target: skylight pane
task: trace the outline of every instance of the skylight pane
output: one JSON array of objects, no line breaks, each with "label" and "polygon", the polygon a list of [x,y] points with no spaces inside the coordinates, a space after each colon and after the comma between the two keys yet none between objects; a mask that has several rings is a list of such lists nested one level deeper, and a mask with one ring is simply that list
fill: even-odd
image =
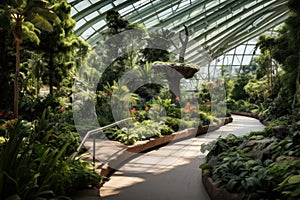
[{"label": "skylight pane", "polygon": [[181,2],[177,10],[178,11],[179,11],[184,8],[190,5],[190,1],[186,0],[186,1]]},{"label": "skylight pane", "polygon": [[72,16],[78,13],[78,11],[73,7],[71,7],[71,16]]},{"label": "skylight pane", "polygon": [[99,13],[96,11],[92,13],[85,17],[86,20],[89,21],[97,16],[99,16]]},{"label": "skylight pane", "polygon": [[105,6],[100,9],[100,12],[103,13],[111,9],[112,7],[113,9],[113,5],[111,4],[109,4]]},{"label": "skylight pane", "polygon": [[93,28],[91,26],[90,28],[83,32],[82,36],[85,40],[95,32]]},{"label": "skylight pane", "polygon": [[245,45],[241,45],[236,48],[236,53],[239,54],[243,54],[245,49]]},{"label": "skylight pane", "polygon": [[150,1],[148,0],[143,0],[136,2],[132,5],[136,8],[139,8],[145,5],[146,4],[150,3]]},{"label": "skylight pane", "polygon": [[158,14],[158,15],[160,19],[161,20],[165,19],[172,14],[172,10],[170,9],[168,9],[164,11]]},{"label": "skylight pane", "polygon": [[245,54],[253,54],[255,46],[249,45],[248,45],[245,50]]},{"label": "skylight pane", "polygon": [[115,6],[116,5],[117,6],[127,1],[125,0],[117,0],[113,2]]},{"label": "skylight pane", "polygon": [[119,9],[119,13],[123,16],[134,10],[134,7],[132,5],[128,5],[130,6],[124,8],[120,10]]},{"label": "skylight pane", "polygon": [[84,9],[89,7],[90,6],[91,6],[90,2],[86,0],[84,1],[82,1],[74,6],[78,11],[80,11]]},{"label": "skylight pane", "polygon": [[86,23],[86,22],[83,17],[82,19],[76,22],[75,31],[77,29]]},{"label": "skylight pane", "polygon": [[98,22],[92,26],[93,28],[97,30],[101,28],[106,25],[106,22],[103,20],[102,20]]}]

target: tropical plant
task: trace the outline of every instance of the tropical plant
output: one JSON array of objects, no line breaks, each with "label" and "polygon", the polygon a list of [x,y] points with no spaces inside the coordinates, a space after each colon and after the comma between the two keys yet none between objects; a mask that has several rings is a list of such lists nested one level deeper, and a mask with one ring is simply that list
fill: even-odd
[{"label": "tropical plant", "polygon": [[[16,64],[14,80],[14,113],[17,118],[18,116],[18,106],[19,96],[18,94],[19,90],[18,85],[18,81],[20,69],[20,48],[23,38],[23,26],[26,22],[29,26],[33,26],[39,29],[51,32],[53,29],[53,24],[56,24],[60,22],[58,17],[52,10],[52,6],[45,0],[38,0],[28,1],[24,0],[18,1],[8,0],[1,4],[0,3],[0,8],[1,18],[6,19],[5,21],[1,20],[1,27],[9,28],[11,25],[11,28],[15,43],[16,60]],[[39,38],[34,32],[30,33],[35,35],[35,39]]]},{"label": "tropical plant", "polygon": [[[90,168],[89,164],[78,160],[72,161],[70,156],[79,144],[71,140],[63,133],[56,135],[54,126],[46,120],[44,114],[43,118],[34,123],[18,120],[5,121],[0,127],[1,142],[0,143],[0,199],[7,199],[11,198],[18,199],[69,199],[68,196],[75,190],[87,187],[90,185],[99,186],[102,178]],[[65,132],[66,129],[61,130]]]},{"label": "tropical plant", "polygon": [[[43,73],[42,80],[45,85],[49,85],[49,93],[52,94],[54,93],[54,87],[56,87],[58,91],[63,86],[67,86],[71,88],[74,82],[73,78],[75,73],[71,73],[73,69],[80,66],[82,60],[86,55],[89,49],[88,44],[74,34],[74,28],[76,24],[75,20],[71,18],[71,6],[64,0],[58,1],[52,1],[53,5],[52,9],[56,14],[59,18],[61,22],[53,25],[53,32],[42,32],[40,35],[40,43],[37,49],[43,56],[43,59],[46,64],[43,69]],[[68,82],[72,82],[69,85]],[[62,84],[67,83],[64,85]]]},{"label": "tropical plant", "polygon": [[158,122],[155,122],[151,120],[145,120],[142,122],[136,122],[130,127],[124,127],[121,129],[115,129],[117,128],[106,130],[105,133],[106,135],[109,139],[119,141],[127,145],[129,145],[133,144],[138,141],[143,140],[144,140],[155,137],[161,137],[161,131],[163,128],[166,134],[166,127],[164,127],[164,123],[162,121]]}]

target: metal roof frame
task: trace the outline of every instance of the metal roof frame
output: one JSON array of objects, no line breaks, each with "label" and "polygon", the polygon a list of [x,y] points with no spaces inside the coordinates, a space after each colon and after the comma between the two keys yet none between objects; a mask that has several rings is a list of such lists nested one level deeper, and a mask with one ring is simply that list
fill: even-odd
[{"label": "metal roof frame", "polygon": [[[95,27],[98,22],[105,21],[106,12],[111,9],[115,10],[120,12],[128,7],[128,11],[121,13],[122,17],[133,23],[142,23],[150,31],[155,31],[158,29],[168,29],[176,33],[183,31],[183,25],[188,26],[190,33],[190,40],[200,41],[188,47],[186,54],[189,62],[203,63],[205,58],[211,60],[234,48],[240,44],[256,37],[284,22],[289,15],[289,11],[286,5],[287,0],[173,0],[103,0],[99,1],[93,0],[67,0],[72,6],[72,16],[77,22],[83,20],[75,29],[75,33],[85,39],[91,46],[95,46],[102,37],[101,32],[107,28],[106,23],[99,27]],[[100,9],[110,5],[110,9],[100,12]],[[178,43],[178,34],[175,34],[173,40]],[[198,53],[204,50],[208,52],[209,59],[204,53]],[[82,3],[87,6],[81,9],[79,8]]]}]

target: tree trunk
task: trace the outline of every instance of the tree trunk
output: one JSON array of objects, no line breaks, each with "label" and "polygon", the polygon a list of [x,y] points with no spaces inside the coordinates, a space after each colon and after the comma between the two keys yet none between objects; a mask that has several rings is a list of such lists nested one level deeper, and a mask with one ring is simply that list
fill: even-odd
[{"label": "tree trunk", "polygon": [[49,92],[52,96],[53,92],[53,68],[54,70],[53,63],[53,54],[54,53],[50,52],[49,59]]},{"label": "tree trunk", "polygon": [[18,82],[20,67],[20,46],[22,42],[22,19],[21,17],[17,17],[16,19],[16,23],[13,33],[15,41],[16,55],[16,67],[14,81],[14,114],[17,119],[18,117],[18,105],[19,93]]},{"label": "tree trunk", "polygon": [[185,32],[185,40],[182,39],[181,33],[179,34],[179,38],[182,45],[181,50],[180,48],[179,61],[180,63],[184,63],[185,54],[187,46],[188,40],[188,30],[186,26],[184,24]]},{"label": "tree trunk", "polygon": [[8,59],[7,46],[8,46],[6,37],[8,36],[6,31],[0,31],[0,39],[1,37],[0,46],[0,68],[1,72],[0,77],[0,92],[1,90],[0,99],[0,110],[11,110],[13,101],[12,96],[12,89],[9,83],[9,71]]}]

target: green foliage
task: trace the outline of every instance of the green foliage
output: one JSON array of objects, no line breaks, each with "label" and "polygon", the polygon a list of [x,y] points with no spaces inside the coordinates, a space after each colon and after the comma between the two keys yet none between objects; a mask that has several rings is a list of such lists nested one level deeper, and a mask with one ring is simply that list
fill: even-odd
[{"label": "green foliage", "polygon": [[209,151],[208,155],[207,156],[207,160],[210,160],[212,157],[213,156],[219,155],[220,153],[225,152],[231,150],[235,150],[231,148],[234,147],[235,147],[242,143],[243,139],[236,136],[232,134],[230,134],[225,138],[218,138],[218,140],[212,142],[207,144],[202,144],[201,147],[201,152],[204,153],[207,151]]},{"label": "green foliage", "polygon": [[72,82],[73,76],[70,72],[76,67],[75,65],[87,54],[82,49],[86,48],[87,44],[80,39],[73,33],[73,29],[75,26],[75,21],[70,17],[71,6],[64,1],[55,2],[53,6],[53,13],[57,14],[61,21],[61,23],[53,25],[53,32],[43,32],[39,35],[40,41],[40,45],[35,48],[39,53],[43,55],[42,59],[45,63],[41,79],[44,85],[49,85],[49,92],[53,95],[55,86],[58,90],[65,84],[69,86],[67,82]]},{"label": "green foliage", "polygon": [[108,23],[108,30],[102,32],[103,38],[104,36],[104,40],[99,46],[99,50],[98,48],[94,49],[101,58],[99,61],[100,65],[98,67],[103,69],[103,72],[97,88],[97,90],[103,90],[103,87],[107,84],[112,85],[114,81],[118,81],[119,78],[128,70],[134,69],[137,65],[140,51],[139,50],[143,44],[143,38],[145,35],[145,28],[142,27],[142,25],[130,24],[127,20],[123,19],[119,13],[115,11],[111,10],[107,12],[106,19]]},{"label": "green foliage", "polygon": [[180,118],[181,114],[181,111],[174,103],[173,104],[171,99],[163,99],[159,96],[158,95],[157,99],[153,99],[152,105],[151,106],[156,108],[157,111],[162,111],[160,110],[165,109],[166,115],[170,117],[179,118]]},{"label": "green foliage", "polygon": [[255,102],[258,100],[262,100],[266,99],[269,95],[268,92],[268,88],[267,81],[266,79],[260,80],[255,79],[251,79],[244,87],[245,92],[249,95],[250,99],[251,102]]},{"label": "green foliage", "polygon": [[268,174],[271,175],[272,179],[278,184],[275,190],[281,193],[282,199],[294,200],[299,199],[300,195],[300,189],[299,191],[300,183],[299,175],[300,173],[300,161],[298,160],[291,160],[293,161],[285,160],[287,161],[272,163],[268,168]]},{"label": "green foliage", "polygon": [[[200,168],[207,171],[217,185],[233,193],[238,193],[240,199],[286,199],[295,200],[299,198],[299,185],[300,181],[299,177],[300,171],[299,159],[300,155],[299,149],[300,149],[299,143],[300,137],[299,131],[296,131],[282,139],[278,139],[270,132],[271,128],[279,124],[274,122],[266,130],[258,132],[254,132],[242,137],[237,137],[233,135],[229,135],[225,138],[221,138],[211,143],[201,146],[201,152],[209,151],[206,163],[202,164]],[[264,152],[262,157],[256,157],[262,152]]]},{"label": "green foliage", "polygon": [[153,33],[149,33],[150,37],[148,38],[147,39],[147,46],[142,51],[143,56],[142,61],[142,63],[146,61],[150,62],[161,61],[165,62],[170,60],[171,53],[168,50],[170,47],[172,43],[169,39],[175,34],[168,30],[160,30],[158,31]]},{"label": "green foliage", "polygon": [[240,100],[245,100],[250,97],[249,96],[246,92],[244,88],[247,84],[253,77],[250,75],[246,75],[238,77],[234,80],[234,86],[232,91],[231,94],[230,98],[237,101]]},{"label": "green foliage", "polygon": [[[130,76],[126,81],[126,85],[128,85],[130,90],[135,90],[134,92],[137,94],[146,101],[151,101],[149,100],[153,99],[159,95],[160,91],[163,87],[164,83],[163,80],[163,76],[165,76],[161,73],[154,73],[154,71],[152,67],[152,63],[147,62],[146,63],[139,66],[137,66],[135,70],[131,71]],[[138,89],[134,88],[137,85],[141,85],[141,87],[137,88]],[[129,86],[135,86],[132,88]],[[127,78],[122,77],[125,79]]]},{"label": "green foliage", "polygon": [[205,112],[201,111],[199,111],[200,122],[201,121],[202,121],[203,125],[208,125],[213,121],[213,117],[209,114]]},{"label": "green foliage", "polygon": [[90,169],[87,163],[77,161],[73,161],[69,158],[78,145],[78,136],[74,136],[68,137],[67,128],[47,122],[44,111],[42,118],[32,123],[19,120],[15,120],[5,121],[0,127],[0,134],[3,139],[0,143],[0,199],[10,198],[29,199],[68,199],[68,195],[76,189],[83,188],[92,185],[98,186],[102,178]]},{"label": "green foliage", "polygon": [[282,116],[288,115],[292,113],[291,109],[292,99],[285,95],[278,95],[269,105],[269,106],[264,112],[264,116],[266,120],[272,120],[278,118]]},{"label": "green foliage", "polygon": [[144,140],[155,137],[161,137],[162,134],[161,131],[163,129],[165,134],[166,134],[168,130],[164,126],[163,122],[155,122],[151,120],[145,120],[142,122],[136,122],[131,126],[133,127],[124,127],[120,129],[115,128],[106,130],[105,133],[106,135],[109,139],[118,141],[127,145],[129,145],[133,144],[138,141],[143,140]]}]

